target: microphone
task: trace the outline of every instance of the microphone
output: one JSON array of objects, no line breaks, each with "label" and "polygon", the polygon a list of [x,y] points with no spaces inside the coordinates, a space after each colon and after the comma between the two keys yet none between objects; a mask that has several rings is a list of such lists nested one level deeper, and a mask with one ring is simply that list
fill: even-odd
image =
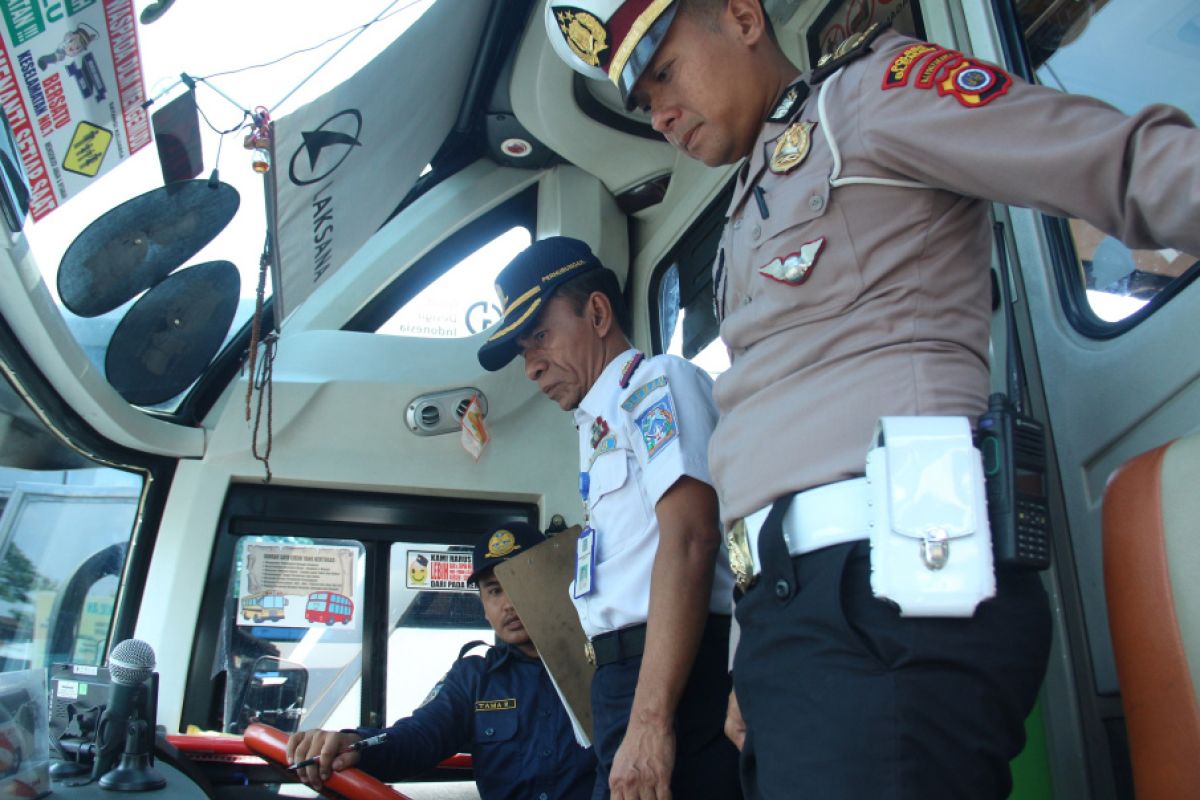
[{"label": "microphone", "polygon": [[[137,791],[162,787],[166,781],[153,769],[150,754],[154,723],[151,710],[155,704],[151,695],[155,655],[150,645],[138,639],[128,639],[117,644],[110,653],[108,664],[111,686],[109,701],[97,728],[96,751],[92,777],[100,779],[101,788]],[[118,769],[112,769],[119,756],[121,760]]]}]

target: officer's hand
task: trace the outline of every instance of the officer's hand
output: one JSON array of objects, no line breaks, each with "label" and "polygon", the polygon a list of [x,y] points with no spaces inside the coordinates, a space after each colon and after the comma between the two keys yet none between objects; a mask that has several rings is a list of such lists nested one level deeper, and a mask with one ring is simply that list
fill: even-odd
[{"label": "officer's hand", "polygon": [[610,775],[611,800],[671,800],[670,780],[674,765],[676,742],[673,728],[669,723],[666,729],[631,720],[622,743],[617,751]]},{"label": "officer's hand", "polygon": [[287,756],[289,765],[306,759],[319,756],[320,763],[296,769],[297,776],[301,782],[318,791],[333,772],[353,767],[358,763],[360,756],[358,752],[340,753],[347,747],[362,738],[358,734],[319,730],[310,730],[293,734],[289,739],[287,747]]},{"label": "officer's hand", "polygon": [[724,726],[725,735],[730,739],[739,751],[743,749],[746,733],[746,724],[741,714],[735,691],[731,690],[728,700],[726,720]]}]

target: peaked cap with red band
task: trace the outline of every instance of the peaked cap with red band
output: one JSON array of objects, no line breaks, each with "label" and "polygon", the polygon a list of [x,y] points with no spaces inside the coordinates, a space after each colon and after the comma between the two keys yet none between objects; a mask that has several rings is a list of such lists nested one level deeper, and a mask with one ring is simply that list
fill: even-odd
[{"label": "peaked cap with red band", "polygon": [[676,0],[575,0],[571,2],[547,1],[545,8],[545,21],[551,42],[558,55],[575,70],[590,78],[601,80],[607,79],[616,85],[626,106],[630,107],[630,93],[665,37],[677,10]]}]

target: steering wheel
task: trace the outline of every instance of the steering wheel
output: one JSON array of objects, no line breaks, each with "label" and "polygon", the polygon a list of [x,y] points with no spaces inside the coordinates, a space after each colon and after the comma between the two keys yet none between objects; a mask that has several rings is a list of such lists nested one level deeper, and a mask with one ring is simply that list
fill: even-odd
[{"label": "steering wheel", "polygon": [[[357,768],[351,768],[333,772],[328,780],[323,785],[339,797],[349,800],[413,800]],[[279,729],[260,723],[252,723],[247,728],[243,736],[247,748],[272,764],[285,768],[288,764],[286,751],[289,735]]]}]

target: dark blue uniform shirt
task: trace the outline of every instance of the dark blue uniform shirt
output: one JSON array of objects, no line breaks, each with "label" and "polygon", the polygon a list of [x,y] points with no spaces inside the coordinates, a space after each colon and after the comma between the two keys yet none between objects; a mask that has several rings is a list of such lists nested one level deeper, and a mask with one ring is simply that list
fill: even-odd
[{"label": "dark blue uniform shirt", "polygon": [[[385,743],[362,752],[359,767],[384,781],[397,781],[430,768],[458,752],[472,754],[475,779],[482,800],[586,800],[591,797],[595,776],[595,760],[592,750],[580,747],[574,739],[570,721],[541,661],[524,656],[518,650],[503,643],[489,650],[485,657],[467,656],[459,659],[448,672],[435,696],[409,716],[386,729],[391,736]],[[380,733],[376,728],[358,728],[356,732],[365,737]]]}]

